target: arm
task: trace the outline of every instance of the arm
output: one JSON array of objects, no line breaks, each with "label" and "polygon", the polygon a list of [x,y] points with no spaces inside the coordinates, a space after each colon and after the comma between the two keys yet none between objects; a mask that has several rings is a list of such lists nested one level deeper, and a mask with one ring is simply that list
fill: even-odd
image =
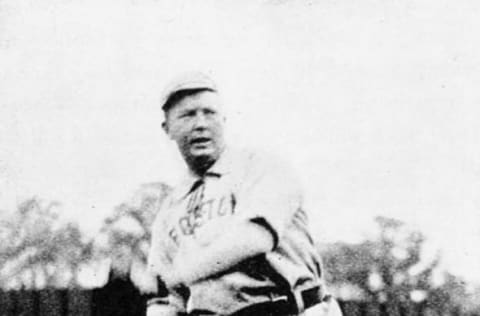
[{"label": "arm", "polygon": [[167,303],[161,303],[157,301],[148,300],[151,302],[147,302],[146,316],[178,316],[180,315],[177,310],[177,309]]},{"label": "arm", "polygon": [[192,244],[185,245],[181,254],[177,255],[179,260],[173,265],[175,271],[171,271],[169,279],[165,280],[168,286],[174,286],[178,284],[183,283],[188,285],[200,280],[224,271],[244,260],[272,250],[274,244],[274,240],[270,232],[263,227],[250,221],[229,226],[217,240],[201,248],[201,253],[192,249]]},{"label": "arm", "polygon": [[242,182],[236,196],[237,204],[234,215],[215,222],[207,230],[214,233],[204,240],[202,236],[185,240],[181,250],[177,255],[169,273],[169,278],[165,280],[168,286],[173,286],[180,283],[188,285],[222,272],[226,271],[242,261],[272,251],[277,245],[287,225],[291,223],[294,214],[300,205],[297,183],[290,175],[286,168],[274,164],[269,161],[268,165],[261,164]]},{"label": "arm", "polygon": [[148,270],[151,275],[156,281],[156,293],[147,301],[146,312],[146,316],[175,316],[186,315],[185,310],[185,302],[183,297],[176,290],[167,288],[166,284],[161,276],[167,268],[166,269],[168,262],[163,254],[164,252],[161,241],[162,240],[161,233],[162,229],[160,223],[158,216],[152,226],[152,238],[151,245],[148,256]]}]

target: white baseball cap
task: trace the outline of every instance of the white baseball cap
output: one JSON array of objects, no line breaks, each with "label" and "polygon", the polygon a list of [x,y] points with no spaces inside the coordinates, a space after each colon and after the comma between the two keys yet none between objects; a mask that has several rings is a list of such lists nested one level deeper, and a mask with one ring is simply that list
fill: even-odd
[{"label": "white baseball cap", "polygon": [[167,106],[169,105],[168,102],[172,96],[181,91],[190,90],[204,90],[217,91],[217,86],[213,80],[208,76],[201,72],[188,72],[180,75],[174,78],[166,87],[162,95],[162,99],[161,104],[164,111],[168,110]]}]

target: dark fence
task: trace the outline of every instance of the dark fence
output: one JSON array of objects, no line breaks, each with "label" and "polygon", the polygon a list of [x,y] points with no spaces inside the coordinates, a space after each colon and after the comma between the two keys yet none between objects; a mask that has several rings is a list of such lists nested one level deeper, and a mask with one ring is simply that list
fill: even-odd
[{"label": "dark fence", "polygon": [[[112,282],[103,288],[92,290],[83,290],[73,289],[69,290],[47,289],[35,291],[27,290],[0,292],[0,316],[7,316],[114,316],[145,316],[145,305],[147,297],[138,292],[134,287],[123,284],[121,280]],[[345,315],[360,316],[412,316],[429,315],[474,316],[474,314],[466,314],[457,309],[439,312],[425,304],[417,304],[395,309],[389,305],[377,305],[369,303],[348,301],[339,303]]]},{"label": "dark fence", "polygon": [[145,305],[148,297],[141,294],[129,280],[117,279],[110,281],[105,287],[92,290],[68,289],[70,290],[48,289],[38,290],[0,291],[0,316],[93,316],[140,316],[145,315]]}]

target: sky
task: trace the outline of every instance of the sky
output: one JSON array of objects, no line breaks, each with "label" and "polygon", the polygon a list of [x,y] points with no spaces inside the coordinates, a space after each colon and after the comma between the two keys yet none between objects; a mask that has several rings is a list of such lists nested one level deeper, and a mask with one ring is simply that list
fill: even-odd
[{"label": "sky", "polygon": [[475,1],[418,0],[234,1],[64,0],[1,0],[0,5],[0,209],[7,212],[24,199],[34,195],[46,200],[60,200],[64,217],[78,222],[87,232],[94,234],[114,206],[126,200],[143,183],[161,181],[174,184],[184,167],[178,154],[161,130],[162,114],[159,103],[163,87],[171,77],[188,70],[201,70],[216,78],[227,104],[229,141],[239,146],[249,146],[272,151],[290,161],[303,181],[315,237],[319,240],[357,242],[372,235],[374,231],[373,217],[380,215],[398,218],[427,236],[430,255],[439,249],[443,255],[445,268],[480,283],[480,123],[480,53],[480,4]]}]

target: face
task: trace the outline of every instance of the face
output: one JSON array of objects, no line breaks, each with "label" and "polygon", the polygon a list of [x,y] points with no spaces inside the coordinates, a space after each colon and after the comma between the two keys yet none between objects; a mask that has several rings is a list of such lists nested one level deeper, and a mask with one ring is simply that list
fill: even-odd
[{"label": "face", "polygon": [[206,161],[216,161],[223,149],[224,143],[224,126],[225,118],[222,111],[222,106],[220,98],[217,93],[209,91],[202,91],[183,98],[169,109],[167,113],[164,128],[170,138],[176,142],[183,157],[190,166],[197,161],[201,160]]}]

